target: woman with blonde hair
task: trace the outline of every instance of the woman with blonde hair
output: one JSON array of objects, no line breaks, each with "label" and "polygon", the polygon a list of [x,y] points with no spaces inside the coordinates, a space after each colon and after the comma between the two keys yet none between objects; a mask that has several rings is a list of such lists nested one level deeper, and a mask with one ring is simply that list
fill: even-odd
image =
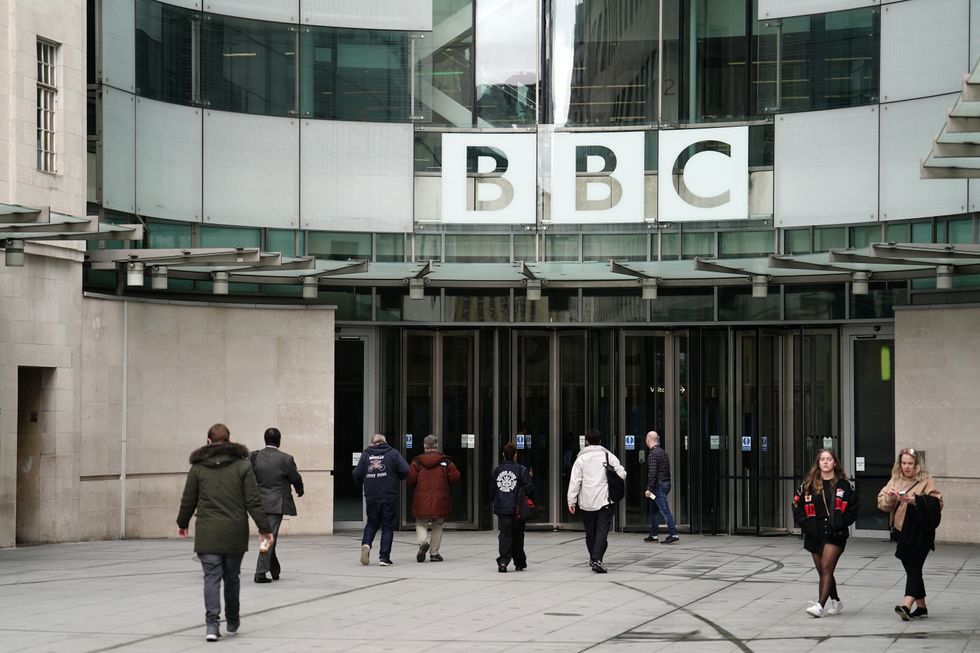
[{"label": "woman with blonde hair", "polygon": [[804,478],[793,498],[794,519],[803,534],[805,549],[811,553],[815,567],[819,575],[819,594],[817,602],[813,602],[805,611],[813,617],[838,614],[844,609],[838,593],[834,573],[840,556],[843,552],[849,533],[848,528],[857,518],[857,493],[848,480],[835,454],[829,449],[821,449],[814,464]]},{"label": "woman with blonde hair", "polygon": [[905,596],[902,603],[893,608],[902,620],[927,617],[926,596],[922,572],[925,560],[930,550],[935,550],[935,531],[939,524],[943,502],[942,496],[925,468],[921,453],[911,448],[900,449],[892,470],[891,478],[878,495],[877,502],[879,509],[890,513],[892,539],[896,541],[896,556],[901,560],[906,572]]}]

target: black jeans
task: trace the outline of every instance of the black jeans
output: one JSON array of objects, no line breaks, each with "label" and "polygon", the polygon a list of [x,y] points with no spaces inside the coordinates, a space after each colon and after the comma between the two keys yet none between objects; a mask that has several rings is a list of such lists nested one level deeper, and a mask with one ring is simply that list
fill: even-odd
[{"label": "black jeans", "polygon": [[915,599],[924,599],[926,596],[923,577],[923,565],[930,550],[926,549],[922,551],[911,552],[902,557],[901,561],[906,572],[906,576],[905,595],[913,597]]},{"label": "black jeans", "polygon": [[590,562],[601,561],[607,548],[607,537],[612,523],[612,511],[610,506],[606,506],[596,511],[581,510],[587,545],[589,552]]},{"label": "black jeans", "polygon": [[498,565],[508,565],[512,559],[516,567],[527,567],[527,562],[524,548],[525,532],[525,522],[512,515],[497,515],[499,531],[498,538],[498,556],[497,561]]}]

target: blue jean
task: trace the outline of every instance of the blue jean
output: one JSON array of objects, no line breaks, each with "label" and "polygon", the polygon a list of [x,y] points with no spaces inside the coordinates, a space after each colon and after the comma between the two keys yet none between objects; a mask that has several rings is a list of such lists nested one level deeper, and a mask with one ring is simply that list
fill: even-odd
[{"label": "blue jean", "polygon": [[240,569],[244,554],[208,554],[202,553],[197,555],[201,563],[204,574],[204,599],[206,614],[206,625],[215,627],[220,622],[221,602],[221,583],[224,582],[225,617],[227,623],[238,623],[240,619]]},{"label": "blue jean", "polygon": [[372,545],[377,531],[381,529],[381,538],[379,556],[379,560],[389,560],[392,548],[394,533],[393,533],[396,509],[395,498],[375,500],[366,500],[366,521],[362,538],[362,544]]},{"label": "blue jean", "polygon": [[662,515],[668,530],[668,535],[677,537],[677,531],[675,522],[670,510],[667,497],[671,489],[671,485],[670,481],[664,481],[659,483],[653,491],[656,497],[651,503],[650,509],[651,521],[650,535],[655,537],[658,533],[661,514]]}]

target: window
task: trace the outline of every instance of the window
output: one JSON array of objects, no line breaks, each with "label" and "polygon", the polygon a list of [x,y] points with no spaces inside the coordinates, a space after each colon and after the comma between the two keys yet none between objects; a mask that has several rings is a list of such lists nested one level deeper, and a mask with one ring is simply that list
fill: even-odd
[{"label": "window", "polygon": [[55,110],[57,90],[56,68],[57,44],[38,38],[37,44],[37,170],[49,173],[56,173]]}]

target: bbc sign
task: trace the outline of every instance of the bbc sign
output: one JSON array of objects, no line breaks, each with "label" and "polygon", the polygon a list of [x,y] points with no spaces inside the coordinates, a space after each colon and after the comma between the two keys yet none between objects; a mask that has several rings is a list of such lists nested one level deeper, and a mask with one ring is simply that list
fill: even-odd
[{"label": "bbc sign", "polygon": [[[646,197],[644,182],[644,132],[554,132],[550,142],[550,175],[542,174],[542,187],[551,197],[550,223],[620,223],[643,222]],[[442,223],[491,224],[535,224],[538,183],[537,135],[529,134],[475,133],[446,133],[442,141]],[[740,219],[748,218],[748,127],[659,131],[658,171],[679,170],[678,175],[662,174],[658,176],[658,220],[665,222]]]}]

